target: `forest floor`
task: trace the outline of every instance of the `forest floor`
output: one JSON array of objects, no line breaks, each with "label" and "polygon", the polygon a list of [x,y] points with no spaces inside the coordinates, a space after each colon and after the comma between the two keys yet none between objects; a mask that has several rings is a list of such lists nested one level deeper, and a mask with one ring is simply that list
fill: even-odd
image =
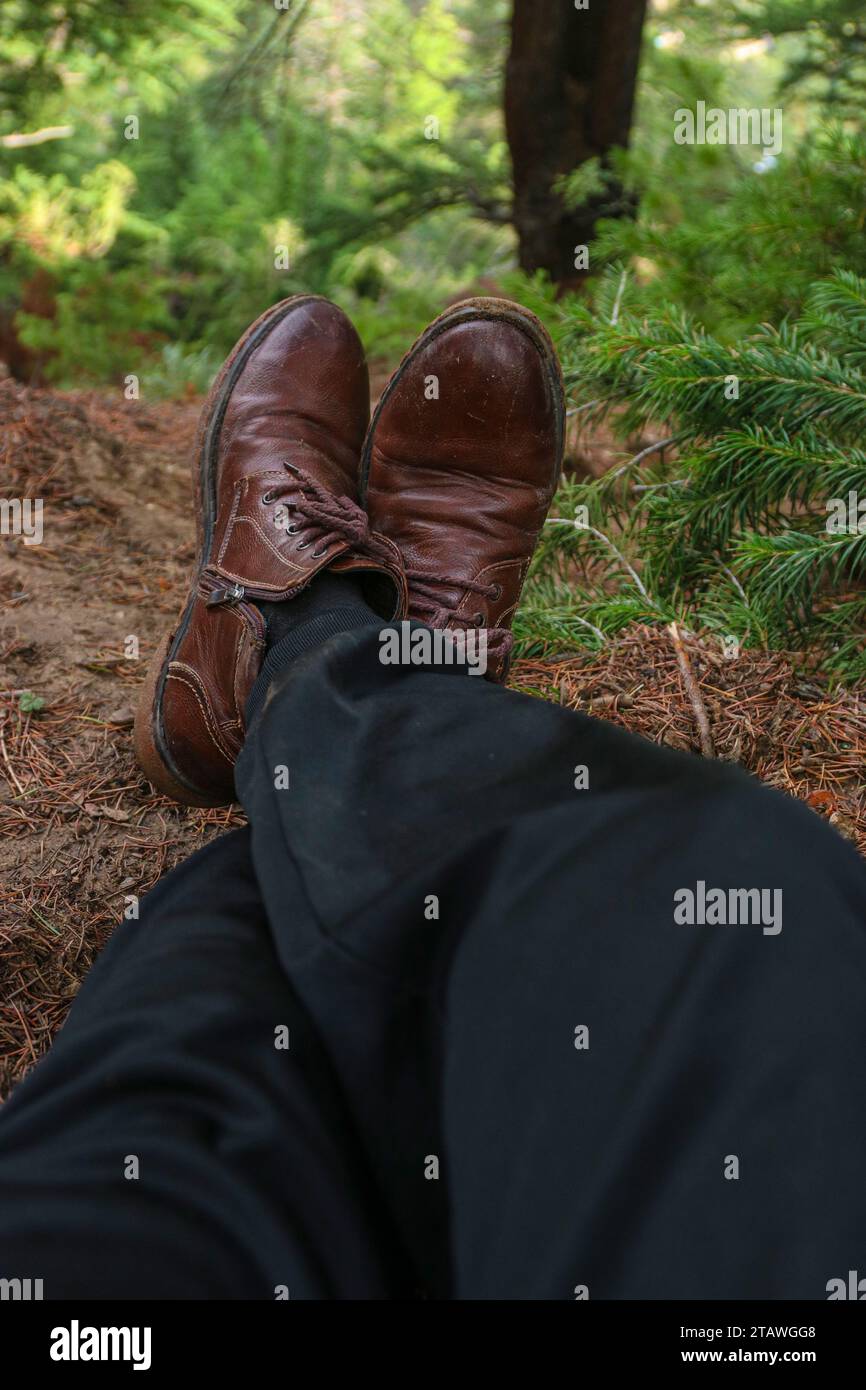
[{"label": "forest floor", "polygon": [[[199,407],[198,400],[129,405],[119,394],[63,393],[0,381],[1,495],[44,498],[45,541],[27,547],[19,537],[0,538],[0,1096],[45,1048],[130,896],[143,894],[177,861],[243,818],[238,808],[210,811],[183,809],[154,792],[133,761],[131,730],[137,691],[159,635],[179,612],[195,551],[188,460]],[[668,633],[635,628],[598,655],[565,655],[515,663],[513,686],[599,716],[669,746],[700,751],[695,690],[708,718],[715,755],[737,761],[765,781],[803,799],[866,852],[866,700],[852,692],[829,692],[819,681],[797,674],[786,656],[744,652],[734,662],[690,635],[683,639],[692,692]],[[35,712],[21,708],[25,691],[46,702]]]}]

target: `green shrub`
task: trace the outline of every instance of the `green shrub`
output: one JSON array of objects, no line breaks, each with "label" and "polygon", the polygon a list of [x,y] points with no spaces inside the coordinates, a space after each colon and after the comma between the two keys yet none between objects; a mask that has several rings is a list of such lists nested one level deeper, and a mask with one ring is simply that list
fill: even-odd
[{"label": "green shrub", "polygon": [[[815,285],[796,325],[760,328],[735,345],[726,344],[674,308],[652,319],[633,315],[619,276],[609,276],[598,302],[611,312],[601,317],[574,302],[567,307],[566,364],[578,405],[589,422],[606,418],[623,438],[650,431],[667,449],[648,447],[632,460],[590,484],[567,479],[538,554],[517,635],[541,646],[572,640],[595,646],[631,621],[670,622],[673,618],[739,643],[808,648],[823,667],[846,679],[866,675],[866,279],[844,270]],[[863,520],[847,527],[848,503],[863,501]],[[843,510],[846,526],[833,529]]]}]

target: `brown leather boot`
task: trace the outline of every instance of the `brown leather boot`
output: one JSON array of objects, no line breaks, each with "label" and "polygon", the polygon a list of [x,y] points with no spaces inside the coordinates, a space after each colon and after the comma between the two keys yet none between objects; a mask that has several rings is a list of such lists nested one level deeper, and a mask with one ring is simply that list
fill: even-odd
[{"label": "brown leather boot", "polygon": [[319,296],[301,295],[278,304],[261,316],[240,340],[219,373],[203,411],[193,460],[199,551],[195,578],[181,617],[155,652],[135,722],[135,753],[148,778],[165,794],[190,805],[220,805],[234,799],[233,769],[245,735],[245,704],[265,655],[266,619],[251,600],[291,600],[323,569],[365,576],[365,594],[385,618],[401,617],[406,609],[405,578],[396,545],[372,534],[357,501],[358,459],[369,417],[368,373],[362,346],[351,323],[339,308]]},{"label": "brown leather boot", "polygon": [[513,641],[510,627],[534,548],[555,491],[561,467],[565,415],[562,376],[553,345],[541,322],[525,308],[505,300],[469,299],[450,307],[425,330],[393,374],[381,397],[368,430],[361,462],[361,491],[371,526],[394,541],[402,552],[409,586],[409,615],[433,627],[454,629],[487,628],[488,676],[505,680]]}]

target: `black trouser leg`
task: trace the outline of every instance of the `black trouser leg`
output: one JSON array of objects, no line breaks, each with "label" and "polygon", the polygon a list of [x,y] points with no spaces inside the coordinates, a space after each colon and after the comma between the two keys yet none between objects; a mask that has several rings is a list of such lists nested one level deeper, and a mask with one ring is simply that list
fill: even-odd
[{"label": "black trouser leg", "polygon": [[[856,854],[806,810],[729,768],[662,751],[604,724],[459,674],[381,666],[376,631],[346,633],[299,658],[276,679],[238,767],[238,784],[251,821],[251,869],[245,836],[228,837],[185,866],[150,897],[141,923],[124,925],[90,976],[53,1051],[0,1116],[0,1273],[46,1278],[46,1293],[265,1296],[287,1283],[292,1296],[387,1294],[415,1286],[439,1296],[571,1299],[585,1285],[591,1297],[825,1297],[826,1282],[856,1267],[864,1242],[864,869]],[[782,891],[782,926],[678,924],[674,895],[697,886]],[[275,1027],[290,1026],[289,1052],[273,1048]],[[127,1155],[141,1158],[138,1181],[122,1177]]]},{"label": "black trouser leg", "polygon": [[92,969],[51,1051],[0,1112],[0,1278],[42,1278],[45,1298],[166,1298],[385,1297],[401,1288],[393,1240],[377,1206],[356,1138],[346,1120],[338,1082],[302,1006],[277,961],[250,861],[248,831],[229,833],[184,863],[143,900],[140,920],[121,925]]},{"label": "black trouser leg", "polygon": [[[253,857],[281,959],[330,1053],[385,1198],[431,1288],[465,1297],[570,1298],[585,1285],[592,1297],[824,1298],[827,1281],[857,1267],[866,1238],[866,1016],[866,870],[856,853],[806,809],[729,767],[658,749],[609,725],[461,675],[381,666],[375,632],[346,634],[294,664],[273,686],[270,702],[243,755],[238,781],[253,825]],[[680,892],[767,889],[768,917],[754,925],[685,925],[674,920]],[[286,883],[310,910],[281,922]]]}]

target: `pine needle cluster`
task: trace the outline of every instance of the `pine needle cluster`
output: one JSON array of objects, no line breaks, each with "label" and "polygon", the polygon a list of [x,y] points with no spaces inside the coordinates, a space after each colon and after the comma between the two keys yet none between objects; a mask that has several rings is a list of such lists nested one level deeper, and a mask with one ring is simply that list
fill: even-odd
[{"label": "pine needle cluster", "polygon": [[842,680],[866,675],[866,278],[844,269],[815,284],[796,322],[759,328],[732,345],[716,339],[685,313],[672,310],[644,319],[629,313],[626,275],[610,271],[591,310],[576,302],[569,307],[562,347],[576,415],[590,430],[605,420],[622,439],[649,441],[599,480],[566,480],[544,534],[517,629],[525,648],[540,650],[579,644],[597,647],[631,621],[671,622],[716,634],[726,649],[761,645],[798,651]]}]

